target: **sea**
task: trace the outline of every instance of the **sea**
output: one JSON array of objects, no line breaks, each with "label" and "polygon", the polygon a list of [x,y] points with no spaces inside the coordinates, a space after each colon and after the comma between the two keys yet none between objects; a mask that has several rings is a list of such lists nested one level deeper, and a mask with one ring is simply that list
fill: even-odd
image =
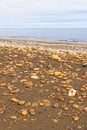
[{"label": "sea", "polygon": [[85,43],[87,44],[87,28],[19,28],[21,29],[17,28],[1,28],[0,31],[0,38],[9,39],[17,39],[30,40],[45,41],[55,42],[59,41],[62,42],[62,41],[66,42]]}]

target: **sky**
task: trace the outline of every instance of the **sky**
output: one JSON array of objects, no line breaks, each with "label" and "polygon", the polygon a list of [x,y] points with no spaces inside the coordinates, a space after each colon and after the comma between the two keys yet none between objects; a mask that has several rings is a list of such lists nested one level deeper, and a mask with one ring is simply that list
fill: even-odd
[{"label": "sky", "polygon": [[0,0],[0,28],[72,28],[87,28],[87,0]]}]

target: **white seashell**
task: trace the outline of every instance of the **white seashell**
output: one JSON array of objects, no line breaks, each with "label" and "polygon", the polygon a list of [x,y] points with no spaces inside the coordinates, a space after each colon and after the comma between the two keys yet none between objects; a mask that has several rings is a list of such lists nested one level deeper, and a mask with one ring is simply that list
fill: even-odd
[{"label": "white seashell", "polygon": [[71,88],[68,93],[68,96],[72,97],[76,95],[76,90],[72,88]]}]

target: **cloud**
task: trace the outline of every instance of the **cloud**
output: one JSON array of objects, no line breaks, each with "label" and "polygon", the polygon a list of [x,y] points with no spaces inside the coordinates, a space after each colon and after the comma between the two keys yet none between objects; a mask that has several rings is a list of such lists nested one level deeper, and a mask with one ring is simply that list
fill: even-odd
[{"label": "cloud", "polygon": [[29,24],[33,23],[32,26],[36,21],[37,25],[37,26],[41,23],[45,25],[47,24],[45,23],[51,23],[53,26],[52,21],[53,23],[62,22],[86,22],[87,20],[87,0],[54,0],[13,0],[15,1],[9,0],[4,0],[0,2],[0,25],[10,25],[15,26],[21,24],[19,25],[24,25],[28,26]]}]

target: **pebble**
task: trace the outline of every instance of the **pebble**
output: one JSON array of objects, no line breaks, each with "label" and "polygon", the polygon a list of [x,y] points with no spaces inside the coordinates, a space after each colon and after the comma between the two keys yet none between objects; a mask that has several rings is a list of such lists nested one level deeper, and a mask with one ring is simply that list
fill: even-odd
[{"label": "pebble", "polygon": [[87,111],[87,107],[86,105],[83,109],[86,113]]},{"label": "pebble", "polygon": [[87,63],[83,63],[82,66],[83,67],[87,67]]},{"label": "pebble", "polygon": [[31,106],[31,102],[27,102],[23,105],[26,107]]},{"label": "pebble", "polygon": [[24,105],[25,103],[25,101],[18,101],[19,106],[20,105]]},{"label": "pebble", "polygon": [[9,117],[12,119],[17,119],[17,116],[15,115]]},{"label": "pebble", "polygon": [[12,100],[10,101],[18,103],[19,101],[20,100],[14,97],[10,99]]},{"label": "pebble", "polygon": [[57,104],[56,102],[55,105],[54,103],[52,107],[54,108],[58,108],[59,106],[58,102]]},{"label": "pebble", "polygon": [[73,104],[73,108],[78,109],[79,109],[80,106],[76,104]]},{"label": "pebble", "polygon": [[63,107],[63,109],[66,111],[70,109],[66,106]]},{"label": "pebble", "polygon": [[64,98],[61,96],[59,98],[58,96],[58,100],[61,102],[64,102]]},{"label": "pebble", "polygon": [[61,60],[61,59],[57,54],[53,54],[52,57],[53,60]]},{"label": "pebble", "polygon": [[73,119],[74,121],[78,121],[79,119],[79,117],[78,116],[74,116]]},{"label": "pebble", "polygon": [[24,65],[20,64],[16,64],[17,67],[22,67]]},{"label": "pebble", "polygon": [[22,109],[21,112],[22,115],[24,116],[28,115],[28,113],[27,109]]},{"label": "pebble", "polygon": [[68,93],[68,96],[72,97],[76,95],[76,90],[72,88],[71,88]]},{"label": "pebble", "polygon": [[51,107],[51,103],[50,100],[44,99],[43,101],[44,105],[49,107],[50,105]]},{"label": "pebble", "polygon": [[36,75],[32,75],[34,76],[31,76],[31,78],[36,80],[40,78]]},{"label": "pebble", "polygon": [[56,124],[58,123],[58,120],[56,119],[52,119],[52,122]]},{"label": "pebble", "polygon": [[35,111],[32,107],[29,111],[30,115],[35,115]]}]

